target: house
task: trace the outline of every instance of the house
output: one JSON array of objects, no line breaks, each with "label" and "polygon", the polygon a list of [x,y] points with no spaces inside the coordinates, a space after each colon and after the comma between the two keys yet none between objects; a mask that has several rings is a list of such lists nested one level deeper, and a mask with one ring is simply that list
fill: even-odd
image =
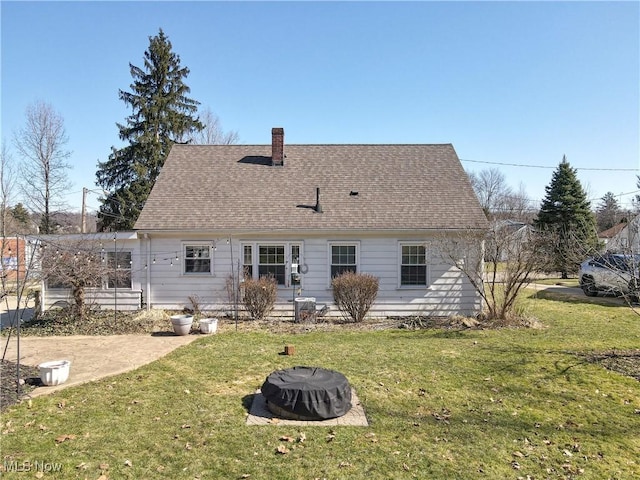
[{"label": "house", "polygon": [[489,244],[485,250],[485,261],[492,262],[505,262],[511,260],[516,260],[522,250],[520,247],[526,241],[530,240],[533,227],[530,225],[520,221],[507,219],[508,220],[499,220],[492,222],[490,228],[493,233],[490,236]]},{"label": "house", "polygon": [[[180,310],[197,302],[200,309],[227,312],[235,308],[234,293],[246,278],[273,275],[278,283],[278,299],[274,314],[293,316],[296,297],[315,298],[317,303],[328,306],[330,314],[339,314],[332,301],[331,279],[344,270],[372,274],[379,278],[379,294],[370,314],[379,316],[476,314],[481,308],[481,299],[461,269],[461,265],[481,265],[482,239],[489,225],[452,145],[284,145],[284,129],[274,128],[270,145],[174,145],[132,232],[34,236],[34,244],[74,256],[81,252],[104,265],[95,282],[84,290],[89,304],[106,308],[127,309],[152,308]],[[73,301],[69,286],[51,276],[43,282],[42,308]]]},{"label": "house", "polygon": [[14,283],[16,280],[21,281],[25,279],[25,263],[28,256],[26,248],[25,239],[17,236],[15,237],[0,237],[0,245],[2,252],[0,259],[0,275],[5,282]]},{"label": "house", "polygon": [[631,222],[618,224],[606,231],[599,234],[599,238],[606,241],[605,246],[607,251],[618,253],[640,253],[640,238],[639,234],[640,226],[640,216],[637,216],[630,221]]},{"label": "house", "polygon": [[[444,235],[453,245],[468,231],[481,235],[489,225],[452,145],[315,145],[285,144],[283,128],[273,128],[271,145],[174,145],[134,227],[139,241],[138,253],[132,252],[133,270],[147,308],[182,309],[195,298],[203,309],[228,309],[233,288],[247,276],[273,275],[279,284],[276,313],[292,315],[295,297],[313,297],[336,313],[332,303],[331,278],[347,270],[373,274],[379,278],[379,295],[371,311],[374,316],[475,314],[481,307],[481,300],[464,274],[441,254],[437,246]],[[459,262],[478,249],[461,252]]]}]

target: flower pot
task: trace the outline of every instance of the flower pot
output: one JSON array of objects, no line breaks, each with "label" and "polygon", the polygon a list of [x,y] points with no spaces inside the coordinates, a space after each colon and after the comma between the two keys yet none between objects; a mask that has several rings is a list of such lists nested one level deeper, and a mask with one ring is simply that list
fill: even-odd
[{"label": "flower pot", "polygon": [[200,320],[199,325],[200,323],[200,329],[201,333],[206,334],[212,334],[217,331],[217,327],[218,319],[216,318],[206,318]]},{"label": "flower pot", "polygon": [[70,366],[71,362],[67,360],[58,360],[43,363],[39,365],[40,377],[43,384],[47,386],[55,386],[64,383],[69,377]]},{"label": "flower pot", "polygon": [[193,321],[193,315],[171,315],[171,320],[175,335],[187,335],[190,333]]}]

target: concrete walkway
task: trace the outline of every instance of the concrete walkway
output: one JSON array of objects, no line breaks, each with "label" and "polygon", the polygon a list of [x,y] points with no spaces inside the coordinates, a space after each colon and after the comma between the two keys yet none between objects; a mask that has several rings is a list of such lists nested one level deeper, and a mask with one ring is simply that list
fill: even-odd
[{"label": "concrete walkway", "polygon": [[25,322],[31,319],[34,313],[34,301],[31,299],[21,301],[21,308],[16,311],[17,299],[15,295],[7,295],[0,300],[0,329],[9,327],[16,324],[17,318],[21,318],[23,322]]},{"label": "concrete walkway", "polygon": [[[53,392],[71,386],[130,371],[164,356],[180,346],[188,344],[203,336],[195,335],[176,336],[172,334],[159,333],[151,335],[76,336],[42,337],[20,337],[20,363],[33,366],[49,361],[60,360],[70,360],[71,364],[69,378],[63,385],[38,387],[30,393],[32,397]],[[16,362],[17,358],[17,339],[13,335],[9,341],[5,359]],[[7,337],[0,337],[1,346],[4,353]]]}]

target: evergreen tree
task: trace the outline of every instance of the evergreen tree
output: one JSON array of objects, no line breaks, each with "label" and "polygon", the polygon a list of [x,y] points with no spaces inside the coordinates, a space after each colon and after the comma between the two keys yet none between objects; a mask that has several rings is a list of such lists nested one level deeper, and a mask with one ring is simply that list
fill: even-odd
[{"label": "evergreen tree", "polygon": [[24,229],[28,227],[30,219],[29,213],[22,203],[17,203],[11,210],[11,214],[13,218],[17,223],[20,226]]},{"label": "evergreen tree", "polygon": [[607,192],[601,199],[601,201],[596,210],[596,219],[598,231],[604,231],[611,228],[622,220],[623,214],[617,200],[612,192]]},{"label": "evergreen tree", "polygon": [[598,241],[594,217],[585,193],[577,177],[577,171],[571,167],[564,155],[562,161],[554,172],[550,184],[545,188],[546,194],[535,222],[535,226],[540,230],[548,234],[554,239],[549,253],[556,271],[560,272],[563,278],[567,278],[569,273],[576,273],[579,263],[584,259],[585,255],[598,247]]},{"label": "evergreen tree", "polygon": [[133,227],[173,144],[202,130],[203,126],[196,115],[199,102],[187,97],[191,89],[182,81],[189,75],[189,69],[180,65],[180,57],[172,51],[172,44],[160,28],[158,36],[150,37],[149,49],[144,54],[144,69],[130,64],[130,73],[134,80],[130,92],[119,90],[119,98],[132,109],[132,113],[126,120],[126,125],[117,124],[120,139],[130,143],[121,149],[113,147],[107,162],[98,162],[97,183],[109,193],[103,199],[98,215],[100,230],[125,230]]}]

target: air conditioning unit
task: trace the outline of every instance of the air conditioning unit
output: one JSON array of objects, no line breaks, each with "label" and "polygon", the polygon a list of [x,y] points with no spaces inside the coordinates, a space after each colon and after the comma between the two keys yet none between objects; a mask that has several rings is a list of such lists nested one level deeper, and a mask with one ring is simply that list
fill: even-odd
[{"label": "air conditioning unit", "polygon": [[316,297],[296,297],[295,300],[295,323],[316,323]]}]

